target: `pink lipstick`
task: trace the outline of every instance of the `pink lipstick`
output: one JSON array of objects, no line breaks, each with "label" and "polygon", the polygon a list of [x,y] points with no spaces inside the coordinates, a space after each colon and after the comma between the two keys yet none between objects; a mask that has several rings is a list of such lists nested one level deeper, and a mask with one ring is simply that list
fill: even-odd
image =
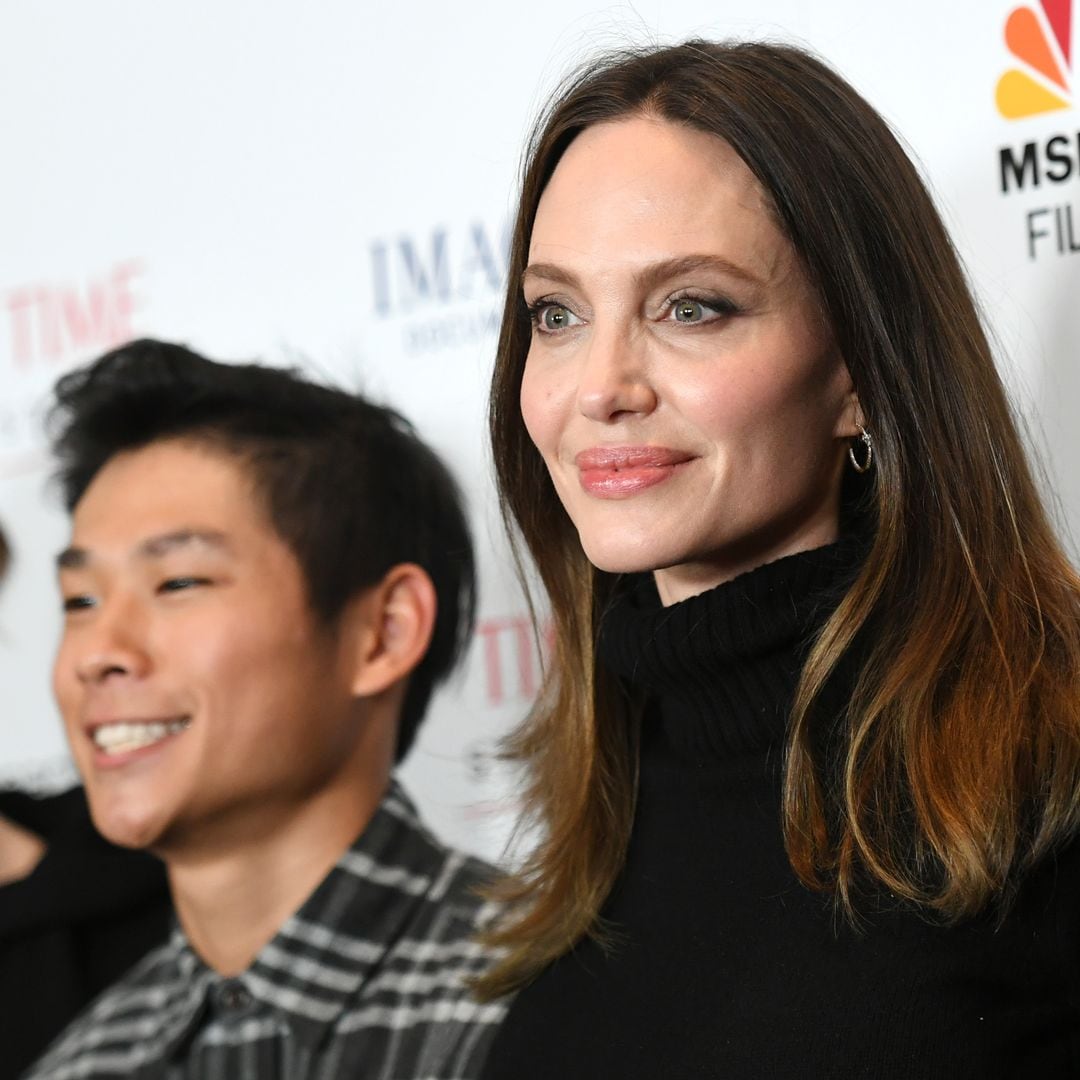
[{"label": "pink lipstick", "polygon": [[693,459],[694,455],[659,446],[624,446],[620,447],[596,447],[580,452],[574,459],[579,472],[580,483],[585,492],[599,498],[612,499],[627,498],[669,479],[679,467]]}]

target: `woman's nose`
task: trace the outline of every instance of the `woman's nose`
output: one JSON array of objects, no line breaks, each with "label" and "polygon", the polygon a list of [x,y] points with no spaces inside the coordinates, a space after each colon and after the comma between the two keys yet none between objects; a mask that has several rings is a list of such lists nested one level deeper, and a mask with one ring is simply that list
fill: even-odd
[{"label": "woman's nose", "polygon": [[588,418],[605,423],[631,415],[645,415],[655,410],[658,399],[650,378],[641,344],[625,331],[608,330],[591,336],[581,370],[578,391],[578,406],[581,413]]}]

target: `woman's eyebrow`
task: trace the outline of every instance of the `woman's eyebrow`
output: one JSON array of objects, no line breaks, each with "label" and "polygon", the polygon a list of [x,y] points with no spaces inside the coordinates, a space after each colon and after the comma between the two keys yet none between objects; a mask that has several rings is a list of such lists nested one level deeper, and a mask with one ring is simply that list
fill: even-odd
[{"label": "woman's eyebrow", "polygon": [[522,273],[522,285],[526,284],[531,278],[567,286],[572,288],[579,286],[579,279],[573,272],[551,263],[528,264]]},{"label": "woman's eyebrow", "polygon": [[662,260],[643,267],[635,274],[635,280],[638,286],[646,290],[650,289],[667,280],[685,274],[703,271],[719,273],[736,278],[750,285],[759,286],[763,284],[762,280],[747,269],[732,261],[713,254],[696,254]]},{"label": "woman's eyebrow", "polygon": [[[750,285],[760,287],[763,283],[759,277],[744,267],[723,257],[712,254],[694,254],[666,259],[645,265],[634,273],[635,284],[640,288],[648,290],[668,279],[688,273],[704,271],[720,273],[736,278]],[[579,278],[570,270],[551,263],[538,263],[527,266],[522,274],[522,285],[533,279],[564,285],[571,288],[579,286]]]}]

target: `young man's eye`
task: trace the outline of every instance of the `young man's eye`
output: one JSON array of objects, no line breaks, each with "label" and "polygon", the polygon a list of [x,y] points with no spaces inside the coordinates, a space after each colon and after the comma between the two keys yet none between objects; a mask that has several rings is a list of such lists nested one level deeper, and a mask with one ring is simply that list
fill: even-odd
[{"label": "young man's eye", "polygon": [[157,589],[158,593],[168,593],[181,591],[204,585],[211,584],[209,579],[192,576],[180,576],[166,579],[160,583]]},{"label": "young man's eye", "polygon": [[64,597],[62,603],[63,612],[69,613],[88,608],[93,607],[95,603],[94,598],[88,595],[74,595]]}]

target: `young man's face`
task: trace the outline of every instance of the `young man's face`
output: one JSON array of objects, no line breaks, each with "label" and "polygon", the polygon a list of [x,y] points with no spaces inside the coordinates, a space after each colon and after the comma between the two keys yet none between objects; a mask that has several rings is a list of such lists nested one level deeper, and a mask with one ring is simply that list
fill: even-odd
[{"label": "young man's face", "polygon": [[115,456],[99,472],[74,511],[71,545],[58,562],[66,622],[54,670],[54,689],[97,826],[112,841],[168,853],[196,838],[215,844],[279,827],[284,818],[335,781],[355,750],[360,725],[351,691],[351,659],[339,638],[318,625],[309,609],[300,566],[267,518],[242,461],[189,441],[167,440]]}]

